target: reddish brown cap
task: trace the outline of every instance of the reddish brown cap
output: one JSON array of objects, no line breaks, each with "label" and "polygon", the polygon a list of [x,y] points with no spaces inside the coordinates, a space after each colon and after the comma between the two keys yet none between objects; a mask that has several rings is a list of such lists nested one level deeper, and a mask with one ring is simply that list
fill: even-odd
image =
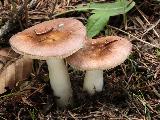
[{"label": "reddish brown cap", "polygon": [[132,47],[132,45],[127,39],[116,36],[107,36],[109,37],[104,37],[87,41],[84,47],[85,48],[82,48],[77,52],[70,56],[66,58],[66,61],[73,67],[78,69],[83,70],[104,69],[108,69],[113,68],[125,61],[126,59],[129,55],[131,51]]},{"label": "reddish brown cap", "polygon": [[12,37],[11,36],[10,43],[12,48],[17,52],[21,54],[30,56],[30,57],[38,59],[47,59],[53,57],[59,57],[63,58],[68,56],[75,52],[81,48],[82,48],[85,39],[86,33],[85,26],[79,21],[75,19],[69,18],[58,18],[60,19],[49,20],[51,21],[46,21],[31,27],[21,32],[20,32]]}]

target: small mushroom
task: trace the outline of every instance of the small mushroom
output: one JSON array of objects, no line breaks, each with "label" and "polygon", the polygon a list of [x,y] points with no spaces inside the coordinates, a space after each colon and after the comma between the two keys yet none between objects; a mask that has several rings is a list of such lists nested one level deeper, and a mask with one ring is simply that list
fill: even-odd
[{"label": "small mushroom", "polygon": [[10,43],[13,50],[20,54],[36,59],[39,59],[46,60],[48,67],[49,73],[50,83],[55,95],[58,99],[57,98],[58,106],[63,107],[71,103],[72,92],[71,85],[68,72],[63,59],[64,58],[71,55],[72,54],[82,48],[85,39],[86,33],[85,26],[79,21],[75,19],[69,18],[58,18],[60,19],[56,19],[48,21],[43,22],[27,29],[15,35],[10,39]]},{"label": "small mushroom", "polygon": [[66,61],[74,68],[76,68],[80,70],[86,70],[86,72],[84,80],[83,89],[87,91],[88,93],[93,94],[97,91],[99,92],[102,91],[103,85],[103,70],[113,68],[119,65],[124,62],[129,55],[131,51],[132,47],[132,45],[127,39],[116,36],[107,36],[109,37],[104,37],[87,41],[84,47],[85,48],[82,48],[77,52],[70,56],[66,58]]}]

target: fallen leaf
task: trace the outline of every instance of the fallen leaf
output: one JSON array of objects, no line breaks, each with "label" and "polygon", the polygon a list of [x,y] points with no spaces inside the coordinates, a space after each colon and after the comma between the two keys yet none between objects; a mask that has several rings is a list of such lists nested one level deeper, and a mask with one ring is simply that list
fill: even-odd
[{"label": "fallen leaf", "polygon": [[13,51],[11,48],[3,48],[1,49],[0,50],[0,94],[5,93],[3,92],[7,92],[6,91],[5,87],[6,88],[12,89],[16,84],[16,82],[23,80],[24,80],[29,76],[32,71],[32,59],[28,58],[24,56],[21,56]]}]

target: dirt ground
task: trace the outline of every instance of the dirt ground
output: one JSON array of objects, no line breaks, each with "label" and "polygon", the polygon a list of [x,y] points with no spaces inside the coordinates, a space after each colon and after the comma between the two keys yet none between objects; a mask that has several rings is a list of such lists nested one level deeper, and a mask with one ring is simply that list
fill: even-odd
[{"label": "dirt ground", "polygon": [[[45,61],[34,60],[33,71],[28,79],[24,81],[18,82],[14,89],[10,90],[0,96],[0,120],[63,120],[61,119],[70,120],[83,120],[81,119],[93,120],[160,120],[160,46],[160,26],[159,22],[160,16],[160,4],[159,0],[135,0],[136,6],[126,14],[127,20],[124,25],[123,19],[123,15],[116,16],[111,18],[108,24],[102,32],[94,38],[106,35],[108,29],[110,35],[117,35],[128,38],[133,43],[133,49],[131,54],[127,60],[116,68],[104,71],[104,86],[103,91],[92,96],[89,95],[85,92],[82,89],[83,80],[85,72],[76,70],[68,66],[68,70],[70,75],[74,93],[74,105],[62,110],[57,108],[55,101],[56,97],[54,96],[49,84],[48,71]],[[14,0],[17,2],[7,2],[7,0],[1,0],[0,5],[0,26],[6,26],[7,22],[9,27],[4,30],[0,35],[0,44],[1,48],[9,46],[9,38],[14,34],[36,24],[50,19],[62,17],[73,17],[80,20],[85,24],[90,13],[88,12],[75,12],[59,14],[78,4],[86,3],[87,0],[46,0],[36,0],[32,3],[28,1],[28,7],[27,9],[21,0]],[[96,2],[106,2],[103,0],[92,0]]]}]

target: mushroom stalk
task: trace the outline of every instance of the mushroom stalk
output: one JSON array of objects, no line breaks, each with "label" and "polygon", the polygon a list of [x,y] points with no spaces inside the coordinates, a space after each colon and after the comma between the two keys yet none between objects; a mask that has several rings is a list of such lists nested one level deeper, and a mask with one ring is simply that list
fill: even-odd
[{"label": "mushroom stalk", "polygon": [[103,70],[89,70],[91,71],[86,71],[85,77],[84,80],[83,89],[87,91],[88,93],[92,95],[93,94],[97,91],[98,92],[102,91],[103,85]]},{"label": "mushroom stalk", "polygon": [[63,107],[69,104],[71,104],[72,98],[72,92],[71,85],[68,72],[63,59],[59,59],[53,58],[54,59],[49,59],[46,61],[48,65],[49,74],[50,82],[52,88],[54,92],[54,95],[59,98],[57,98],[57,102],[60,107]]}]

